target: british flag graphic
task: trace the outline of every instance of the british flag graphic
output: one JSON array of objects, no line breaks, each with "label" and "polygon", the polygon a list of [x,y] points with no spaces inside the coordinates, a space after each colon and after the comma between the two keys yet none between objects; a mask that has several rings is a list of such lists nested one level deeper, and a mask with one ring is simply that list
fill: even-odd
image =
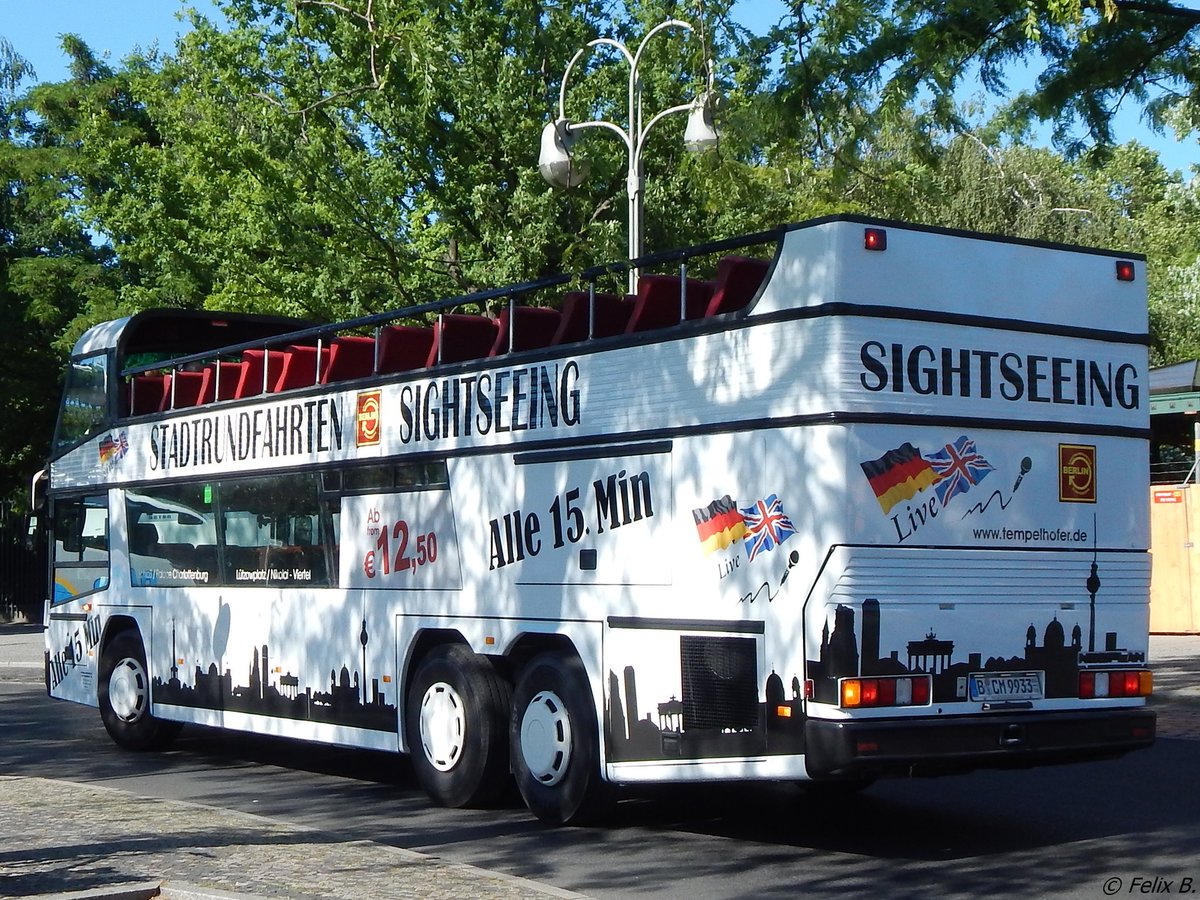
[{"label": "british flag graphic", "polygon": [[938,477],[933,486],[943,507],[952,498],[967,491],[977,484],[995,468],[977,451],[975,441],[964,435],[951,443],[947,443],[940,451],[925,456],[926,460],[930,463]]},{"label": "british flag graphic", "polygon": [[783,510],[782,504],[776,494],[771,494],[764,500],[759,500],[750,508],[740,508],[747,529],[743,541],[749,561],[753,561],[759,553],[772,550],[796,533],[796,529]]}]

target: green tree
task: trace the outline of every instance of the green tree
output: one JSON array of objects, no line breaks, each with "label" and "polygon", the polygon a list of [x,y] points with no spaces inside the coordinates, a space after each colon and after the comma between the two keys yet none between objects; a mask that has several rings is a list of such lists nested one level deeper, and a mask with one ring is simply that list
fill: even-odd
[{"label": "green tree", "polygon": [[73,151],[50,138],[43,125],[30,119],[27,106],[15,92],[30,70],[10,46],[0,43],[0,175],[0,307],[0,403],[11,425],[0,432],[0,496],[20,501],[28,496],[29,478],[45,461],[56,414],[66,350],[72,340],[72,321],[88,302],[112,297],[110,255],[93,245],[75,214],[81,186],[72,176],[68,159]]},{"label": "green tree", "polygon": [[[777,92],[792,117],[813,122],[820,152],[845,161],[856,159],[859,150],[890,117],[919,108],[922,122],[958,130],[964,127],[955,96],[967,79],[977,79],[993,96],[1008,97],[1013,66],[1026,63],[1036,75],[1036,86],[1010,102],[1012,121],[1052,120],[1057,144],[1072,156],[1089,146],[1112,146],[1111,118],[1118,105],[1129,100],[1143,105],[1152,122],[1161,127],[1181,105],[1192,111],[1200,89],[1200,73],[1195,64],[1200,12],[1163,0],[997,0],[987,3],[957,0],[931,4],[922,0],[792,0],[789,14],[772,32],[763,49],[781,53],[782,66]],[[1176,114],[1175,123],[1193,125],[1195,114]]]}]

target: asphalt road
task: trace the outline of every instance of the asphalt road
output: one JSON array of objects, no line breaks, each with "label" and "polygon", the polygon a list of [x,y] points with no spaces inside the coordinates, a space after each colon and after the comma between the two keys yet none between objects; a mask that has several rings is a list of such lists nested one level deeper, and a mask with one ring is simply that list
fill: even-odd
[{"label": "asphalt road", "polygon": [[[1200,791],[1196,790],[1200,740],[1169,738],[1117,761],[1003,773],[978,773],[941,779],[885,782],[852,799],[829,802],[788,786],[742,785],[665,790],[625,801],[606,828],[548,830],[535,823],[517,803],[484,812],[432,808],[417,787],[404,760],[387,754],[348,751],[188,728],[170,753],[143,755],[124,753],[109,742],[94,710],[49,700],[39,684],[14,670],[0,676],[0,774],[51,777],[102,785],[148,797],[188,800],[420,851],[600,897],[709,897],[982,896],[1128,896],[1161,877],[1175,894],[1188,883],[1200,893]],[[0,820],[0,834],[20,825]]]}]

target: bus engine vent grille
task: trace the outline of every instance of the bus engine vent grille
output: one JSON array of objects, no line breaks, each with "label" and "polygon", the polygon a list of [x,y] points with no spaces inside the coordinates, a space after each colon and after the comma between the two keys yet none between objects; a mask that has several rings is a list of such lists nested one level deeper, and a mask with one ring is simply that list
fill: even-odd
[{"label": "bus engine vent grille", "polygon": [[684,731],[699,729],[755,730],[759,723],[756,643],[754,638],[680,636],[682,682],[682,726]]}]

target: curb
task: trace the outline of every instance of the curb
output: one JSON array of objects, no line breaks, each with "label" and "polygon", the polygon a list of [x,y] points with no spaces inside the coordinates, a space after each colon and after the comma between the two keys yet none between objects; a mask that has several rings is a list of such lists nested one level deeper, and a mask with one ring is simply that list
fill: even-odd
[{"label": "curb", "polygon": [[112,885],[100,888],[62,893],[34,895],[27,900],[152,900],[157,897],[161,900],[271,900],[269,898],[241,893],[233,893],[176,881],[150,881]]},{"label": "curb", "polygon": [[161,900],[268,900],[268,898],[247,894],[229,892],[176,881],[164,881],[161,886],[161,892],[156,895]]},{"label": "curb", "polygon": [[29,900],[148,900],[161,896],[160,886],[159,882],[150,881],[113,885],[100,888],[60,893],[34,895]]}]

